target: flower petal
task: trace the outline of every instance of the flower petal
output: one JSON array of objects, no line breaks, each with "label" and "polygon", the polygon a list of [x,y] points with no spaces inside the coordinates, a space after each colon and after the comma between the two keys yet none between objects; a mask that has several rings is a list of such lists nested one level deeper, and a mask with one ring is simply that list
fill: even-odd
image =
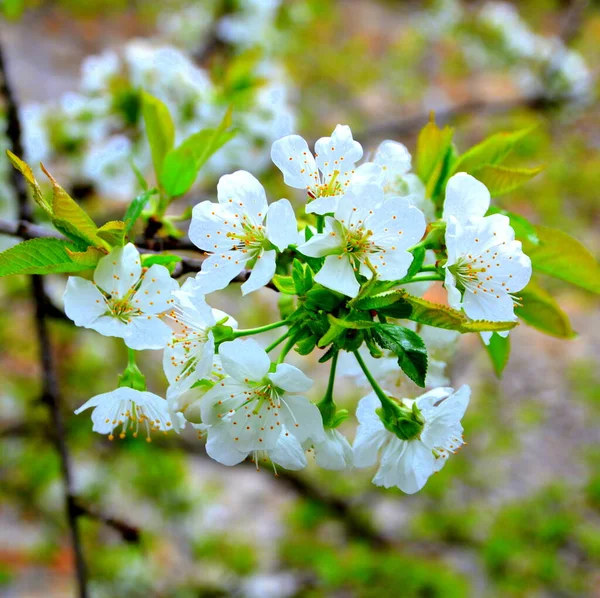
[{"label": "flower petal", "polygon": [[295,393],[302,393],[308,391],[313,385],[313,381],[309,378],[299,369],[292,365],[283,363],[277,365],[275,372],[269,374],[269,377],[276,386],[288,392]]},{"label": "flower petal", "polygon": [[324,264],[315,277],[315,281],[328,288],[341,293],[349,297],[356,297],[361,286],[357,281],[354,269],[347,255],[343,255],[331,255],[326,257]]},{"label": "flower petal", "polygon": [[284,428],[281,433],[274,448],[268,451],[269,457],[273,463],[281,466],[286,469],[293,471],[301,470],[307,466],[307,462],[304,450],[298,440]]},{"label": "flower petal", "polygon": [[266,234],[269,241],[275,245],[280,252],[292,244],[296,244],[298,239],[298,228],[295,214],[291,204],[287,199],[280,199],[269,206],[267,214]]},{"label": "flower petal", "polygon": [[208,431],[208,437],[206,445],[206,451],[209,456],[216,461],[224,465],[229,466],[237,465],[245,459],[248,453],[237,450],[235,446],[235,442],[231,437],[225,425],[220,423],[210,427]]},{"label": "flower petal", "polygon": [[310,257],[322,257],[336,253],[342,252],[343,236],[343,230],[338,222],[330,217],[325,217],[325,228],[323,233],[316,234],[307,241],[298,247],[298,251]]},{"label": "flower petal", "polygon": [[226,252],[213,254],[204,260],[201,271],[196,275],[197,287],[199,292],[206,294],[225,288],[244,268],[246,263],[252,256],[248,253],[245,254],[240,251],[228,251]]},{"label": "flower petal", "polygon": [[315,459],[318,465],[323,468],[328,470],[341,471],[352,467],[353,463],[353,450],[347,439],[336,429],[325,429],[325,441],[318,444],[314,447]]},{"label": "flower petal", "polygon": [[154,350],[163,349],[167,344],[171,336],[171,328],[156,316],[148,316],[142,315],[137,317],[133,317],[127,326],[126,334],[123,338],[126,345],[130,348],[136,350]]},{"label": "flower petal", "polygon": [[190,240],[199,248],[205,251],[227,251],[236,245],[237,241],[233,234],[241,228],[241,216],[235,216],[236,213],[232,206],[217,204],[207,200],[194,206],[188,233]]},{"label": "flower petal", "polygon": [[472,176],[462,172],[456,174],[450,178],[447,184],[443,212],[443,219],[447,220],[450,216],[454,216],[458,220],[463,223],[474,217],[484,217],[490,205],[490,193],[486,186]]},{"label": "flower petal", "polygon": [[280,169],[284,176],[284,180],[286,184],[292,187],[300,189],[308,189],[319,184],[319,177],[315,160],[307,145],[306,141],[301,137],[297,135],[290,135],[277,140],[273,143],[271,151],[271,158],[275,165]]},{"label": "flower petal", "polygon": [[323,441],[325,437],[321,413],[317,407],[305,397],[296,395],[285,394],[281,399],[281,403],[282,407],[281,412],[287,429],[302,443],[310,438],[315,443]]},{"label": "flower petal", "polygon": [[221,344],[219,348],[219,355],[223,368],[228,375],[241,382],[249,381],[260,381],[265,377],[269,370],[270,366],[270,360],[267,354],[261,346],[254,339],[235,339],[235,340]]},{"label": "flower petal", "polygon": [[220,178],[217,187],[218,200],[220,204],[233,208],[233,212],[242,212],[248,215],[252,220],[254,224],[261,224],[266,216],[268,206],[265,191],[262,185],[253,175],[246,171],[240,170],[231,174],[225,175]]},{"label": "flower petal", "polygon": [[153,264],[143,275],[141,285],[132,298],[132,302],[135,307],[142,310],[145,314],[158,314],[167,310],[170,306],[170,301],[172,297],[172,292],[179,289],[178,282],[171,277],[169,271],[163,265]]},{"label": "flower petal", "polygon": [[359,424],[353,446],[354,462],[355,466],[361,468],[368,467],[374,465],[377,461],[378,452],[382,447],[393,435],[386,430],[375,410],[380,407],[380,402],[373,392],[359,401],[356,414]]},{"label": "flower petal", "polygon": [[349,126],[338,124],[330,137],[322,137],[315,144],[315,148],[316,162],[318,167],[324,175],[322,183],[327,185],[335,172],[338,172],[338,181],[343,185],[351,178],[355,163],[361,159],[363,154],[362,146],[358,142],[353,140],[352,133]]},{"label": "flower petal", "polygon": [[139,252],[132,243],[126,245],[115,249],[108,255],[100,259],[94,272],[94,282],[103,290],[114,297],[123,298],[132,286],[137,283],[141,275],[142,270]]},{"label": "flower petal", "polygon": [[382,167],[388,183],[393,183],[396,177],[401,177],[410,171],[411,167],[411,156],[406,146],[396,141],[386,140],[381,143],[377,149],[375,155],[373,162]]},{"label": "flower petal", "polygon": [[274,277],[276,266],[276,250],[268,250],[263,252],[258,257],[247,281],[241,285],[242,295],[246,295],[265,286]]},{"label": "flower petal", "polygon": [[71,276],[68,280],[64,294],[64,306],[66,315],[78,326],[89,328],[95,321],[107,311],[107,304],[104,296],[92,282],[83,278]]}]

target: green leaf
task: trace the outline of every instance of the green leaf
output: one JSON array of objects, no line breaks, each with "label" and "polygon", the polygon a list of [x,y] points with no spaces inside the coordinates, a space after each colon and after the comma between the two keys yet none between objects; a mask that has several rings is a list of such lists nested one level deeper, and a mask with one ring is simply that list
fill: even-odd
[{"label": "green leaf", "polygon": [[156,264],[164,266],[172,273],[177,263],[181,262],[182,258],[178,255],[166,254],[142,254],[141,257],[142,267],[149,267]]},{"label": "green leaf", "polygon": [[90,259],[85,259],[76,252],[75,246],[64,240],[52,238],[37,238],[23,242],[0,253],[0,276],[23,274],[34,274],[67,273],[76,272],[90,268]]},{"label": "green leaf", "polygon": [[510,341],[509,337],[503,337],[495,333],[491,336],[490,343],[485,347],[491,360],[494,371],[497,377],[501,376],[503,371],[507,364],[510,356]]},{"label": "green leaf", "polygon": [[5,150],[9,160],[15,169],[16,169],[22,174],[30,188],[31,189],[33,198],[36,202],[48,215],[52,216],[52,207],[46,200],[44,197],[37,181],[30,166],[9,150]]},{"label": "green leaf", "polygon": [[568,316],[560,307],[551,294],[531,280],[526,288],[519,292],[521,299],[522,306],[515,308],[515,314],[528,324],[547,334],[560,338],[570,339],[575,337],[576,335],[571,326]]},{"label": "green leaf", "polygon": [[532,168],[510,168],[502,166],[486,165],[474,172],[475,178],[484,183],[489,190],[492,197],[496,197],[507,193],[523,185],[541,172],[544,168],[543,166]]},{"label": "green leaf", "polygon": [[73,262],[82,267],[82,269],[95,268],[99,260],[103,257],[107,255],[106,252],[96,247],[90,246],[84,252],[73,251],[67,247],[66,251]]},{"label": "green leaf", "polygon": [[326,312],[330,312],[342,303],[344,296],[334,291],[329,290],[319,285],[315,285],[312,289],[307,292],[304,304],[307,309],[314,311],[322,310]]},{"label": "green leaf", "polygon": [[342,328],[347,329],[358,330],[371,328],[377,324],[370,320],[354,320],[337,318],[331,314],[327,315],[329,322]]},{"label": "green leaf", "polygon": [[426,254],[426,249],[423,247],[418,247],[413,250],[413,260],[403,280],[409,281],[412,278],[419,272],[424,262]]},{"label": "green leaf", "polygon": [[533,267],[535,271],[555,277],[596,293],[600,293],[600,266],[592,254],[578,241],[569,235],[559,230],[537,225],[535,229],[540,243],[536,245],[524,243],[523,248],[524,252],[531,258]]},{"label": "green leaf", "polygon": [[272,281],[276,288],[281,292],[290,295],[296,295],[296,289],[293,278],[290,276],[279,275],[275,274]]},{"label": "green leaf", "polygon": [[167,107],[162,101],[143,91],[142,96],[142,112],[145,124],[148,141],[150,146],[153,164],[157,179],[160,179],[160,175],[165,157],[172,148],[175,140],[175,128]]},{"label": "green leaf", "polygon": [[512,132],[502,132],[492,135],[480,143],[472,147],[459,157],[453,168],[453,173],[460,172],[466,172],[472,174],[478,169],[485,165],[496,165],[501,164],[508,155],[519,143],[522,140],[538,127],[535,126]]},{"label": "green leaf", "polygon": [[205,129],[188,137],[181,145],[167,153],[165,157],[160,176],[161,185],[167,194],[172,197],[184,194],[194,183],[201,168],[214,153],[235,136],[235,131],[227,131],[231,123],[231,109],[229,109],[217,129]]},{"label": "green leaf", "polygon": [[432,115],[430,122],[422,129],[419,135],[417,143],[417,154],[416,171],[418,176],[425,184],[427,191],[427,196],[430,197],[438,182],[444,167],[444,162],[447,155],[451,148],[452,139],[454,130],[447,126],[443,129],[439,129]]},{"label": "green leaf", "polygon": [[134,198],[129,205],[124,217],[125,225],[125,234],[128,235],[138,219],[141,215],[150,197],[157,193],[157,189],[153,188],[143,192]]},{"label": "green leaf", "polygon": [[52,218],[55,228],[64,234],[75,240],[79,240],[89,245],[102,247],[106,247],[106,243],[97,235],[98,227],[83,209],[69,195],[57,182],[54,178],[45,168],[42,163],[41,167],[44,173],[49,179],[52,185],[53,190],[52,211]]},{"label": "green leaf", "polygon": [[377,323],[373,331],[373,335],[374,339],[380,346],[393,352],[398,358],[398,364],[407,376],[420,387],[424,387],[428,362],[425,344],[421,337],[415,332],[407,328],[390,324]]},{"label": "green leaf", "polygon": [[409,294],[405,290],[398,289],[361,300],[356,306],[361,309],[375,309],[380,313],[391,317],[404,318],[428,325],[449,330],[453,330],[463,333],[489,331],[503,331],[512,329],[516,326],[517,322],[492,322],[484,320],[470,320],[463,312],[441,304],[437,304]]},{"label": "green leaf", "polygon": [[312,270],[308,264],[302,262],[296,258],[294,258],[292,269],[292,276],[295,287],[295,291],[298,296],[305,296],[308,291],[314,286],[314,279]]},{"label": "green leaf", "polygon": [[111,221],[106,223],[98,229],[97,234],[100,238],[107,242],[112,247],[122,247],[125,243],[125,222],[121,221]]},{"label": "green leaf", "polygon": [[320,347],[325,347],[331,343],[344,333],[344,331],[347,329],[333,322],[332,322],[330,327],[327,331],[319,340],[317,344]]}]

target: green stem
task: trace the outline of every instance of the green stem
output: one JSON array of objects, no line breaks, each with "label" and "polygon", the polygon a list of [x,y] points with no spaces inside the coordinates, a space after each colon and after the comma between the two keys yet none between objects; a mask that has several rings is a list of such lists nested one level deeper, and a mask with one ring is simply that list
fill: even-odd
[{"label": "green stem", "polygon": [[287,324],[287,320],[283,320],[277,322],[259,327],[233,331],[234,338],[253,335],[258,334],[272,330],[278,328]]},{"label": "green stem", "polygon": [[378,279],[377,277],[378,275],[376,270],[367,257],[364,263],[372,273],[372,277],[366,282],[360,290],[356,297],[350,300],[347,305],[351,306],[354,305],[357,301],[366,295],[374,284],[376,283]]},{"label": "green stem", "polygon": [[264,350],[268,353],[278,346],[282,342],[286,339],[289,333],[289,331],[288,331],[277,339]]},{"label": "green stem", "polygon": [[296,335],[292,335],[284,346],[277,360],[276,364],[278,365],[284,362],[286,356],[292,349],[296,342]]},{"label": "green stem", "polygon": [[434,264],[425,264],[421,266],[421,272],[437,272],[437,266]]},{"label": "green stem", "polygon": [[[417,273],[412,279],[403,281],[403,284],[406,284],[414,282],[437,281],[442,281],[445,279],[441,275],[426,272],[422,273]],[[422,276],[419,274],[423,274]]]},{"label": "green stem", "polygon": [[333,396],[334,385],[339,352],[335,352],[332,358],[330,371],[327,388],[323,398],[317,405],[322,415],[324,426],[327,428],[332,427],[333,420],[335,416],[337,409]]},{"label": "green stem", "polygon": [[368,368],[365,362],[360,354],[358,350],[353,352],[358,363],[370,384],[381,403],[384,408],[389,405],[397,406],[395,402],[387,395],[379,385]]},{"label": "green stem", "polygon": [[128,348],[128,367],[136,366],[136,351],[130,348]]}]

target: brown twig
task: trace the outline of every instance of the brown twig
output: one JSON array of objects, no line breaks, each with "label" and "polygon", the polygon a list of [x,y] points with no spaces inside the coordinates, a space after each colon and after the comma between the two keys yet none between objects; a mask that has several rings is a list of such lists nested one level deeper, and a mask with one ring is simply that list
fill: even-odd
[{"label": "brown twig", "polygon": [[[48,305],[43,278],[39,276],[31,276],[31,291],[35,306],[35,326],[38,340],[40,360],[42,371],[42,392],[41,401],[48,406],[51,416],[53,441],[60,456],[61,470],[64,487],[66,514],[69,527],[75,560],[75,568],[80,598],[87,598],[89,594],[87,584],[87,575],[80,534],[78,518],[79,514],[72,489],[71,463],[66,438],[64,422],[60,406],[61,400],[46,315]],[[11,151],[17,155],[23,155],[21,136],[21,128],[16,100],[11,88],[4,59],[3,50],[0,45],[0,76],[2,81],[0,91],[5,100],[7,121],[6,132]],[[19,212],[19,219],[25,224],[31,224],[33,217],[33,213],[27,194],[25,183],[19,173],[11,171],[11,182],[16,195]]]}]

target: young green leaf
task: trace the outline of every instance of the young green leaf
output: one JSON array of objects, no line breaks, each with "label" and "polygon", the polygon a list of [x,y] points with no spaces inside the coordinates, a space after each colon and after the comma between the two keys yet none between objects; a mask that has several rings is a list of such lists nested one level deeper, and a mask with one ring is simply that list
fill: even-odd
[{"label": "young green leaf", "polygon": [[430,122],[422,129],[419,135],[417,145],[417,152],[416,171],[418,176],[425,184],[430,196],[431,191],[434,189],[441,175],[447,153],[450,151],[454,131],[451,127],[438,128],[432,115]]},{"label": "young green leaf", "polygon": [[153,265],[156,264],[164,266],[172,273],[177,263],[181,262],[182,258],[178,255],[166,254],[142,254],[141,256],[142,266],[148,268]]},{"label": "young green leaf", "polygon": [[366,329],[374,327],[377,323],[370,320],[359,320],[345,319],[337,318],[331,314],[327,315],[329,322],[344,329],[348,329],[357,330]]},{"label": "young green leaf", "polygon": [[36,202],[48,215],[52,216],[52,208],[51,206],[44,197],[37,181],[30,166],[9,150],[5,150],[9,160],[15,169],[16,169],[22,174],[30,188],[31,189],[33,198]]},{"label": "young green leaf", "polygon": [[165,157],[160,176],[161,185],[167,194],[172,197],[178,196],[188,191],[195,181],[199,171],[214,153],[235,136],[235,132],[226,130],[231,126],[231,109],[229,109],[217,129],[206,129],[194,134],[189,137],[178,147],[169,151]]},{"label": "young green leaf", "polygon": [[420,387],[424,387],[427,370],[428,360],[425,344],[421,337],[415,332],[407,328],[390,324],[377,323],[372,332],[373,338],[380,346],[393,352],[398,358],[398,364],[407,376]]},{"label": "young green leaf", "polygon": [[279,275],[275,274],[272,281],[276,288],[282,293],[290,295],[296,295],[296,289],[293,278],[290,276]]},{"label": "young green leaf", "polygon": [[453,173],[460,172],[464,172],[472,174],[478,169],[485,165],[500,165],[513,149],[526,137],[534,131],[537,127],[536,126],[512,132],[502,132],[492,135],[480,143],[472,147],[459,157],[453,168]]},{"label": "young green leaf", "polygon": [[90,269],[95,268],[99,260],[106,255],[106,252],[96,247],[90,246],[84,252],[73,251],[67,247],[66,251],[72,261],[83,269]]},{"label": "young green leaf", "polygon": [[294,258],[292,269],[292,276],[295,287],[295,291],[298,296],[304,296],[313,287],[314,283],[313,272],[309,265],[302,262],[296,258]]},{"label": "young green leaf", "polygon": [[502,166],[486,165],[474,171],[473,176],[486,185],[489,190],[492,197],[496,197],[505,194],[518,188],[540,173],[545,168],[542,166],[531,168],[510,168]]},{"label": "young green leaf", "polygon": [[149,199],[157,193],[157,189],[153,188],[143,192],[134,198],[129,205],[124,217],[125,225],[125,234],[128,235],[138,219],[141,215]]},{"label": "young green leaf", "polygon": [[52,185],[53,190],[52,211],[52,218],[55,228],[70,237],[83,242],[88,245],[103,247],[107,247],[106,243],[97,235],[98,227],[83,209],[69,195],[57,182],[42,164],[41,167],[44,173],[49,179]]},{"label": "young green leaf", "polygon": [[159,179],[165,157],[167,153],[172,149],[175,138],[175,128],[167,107],[162,101],[143,91],[142,96],[142,112],[146,129],[146,133],[151,151],[152,159],[157,179]]},{"label": "young green leaf", "polygon": [[491,338],[489,344],[485,346],[492,363],[494,371],[497,377],[501,377],[502,373],[508,362],[510,355],[510,339],[507,337],[503,337],[498,334],[494,333]]},{"label": "young green leaf", "polygon": [[106,223],[98,229],[97,234],[100,238],[107,242],[112,247],[122,247],[125,243],[125,222],[121,221],[111,221]]},{"label": "young green leaf", "polygon": [[90,265],[94,258],[86,252],[86,258],[80,253],[74,245],[65,240],[53,238],[35,238],[21,243],[6,250],[0,254],[0,276],[23,274],[34,274],[67,273],[76,272],[94,267],[95,263]]},{"label": "young green leaf", "polygon": [[533,267],[535,271],[555,277],[576,285],[593,292],[600,293],[600,266],[592,254],[578,241],[569,235],[559,230],[542,226],[536,226],[535,229],[540,242],[536,245],[524,243],[523,250],[531,258]]},{"label": "young green leaf", "polygon": [[568,316],[560,307],[551,294],[531,280],[526,288],[519,292],[522,305],[516,307],[515,311],[516,315],[528,324],[547,334],[560,338],[569,339],[574,338],[576,335],[571,326]]}]

